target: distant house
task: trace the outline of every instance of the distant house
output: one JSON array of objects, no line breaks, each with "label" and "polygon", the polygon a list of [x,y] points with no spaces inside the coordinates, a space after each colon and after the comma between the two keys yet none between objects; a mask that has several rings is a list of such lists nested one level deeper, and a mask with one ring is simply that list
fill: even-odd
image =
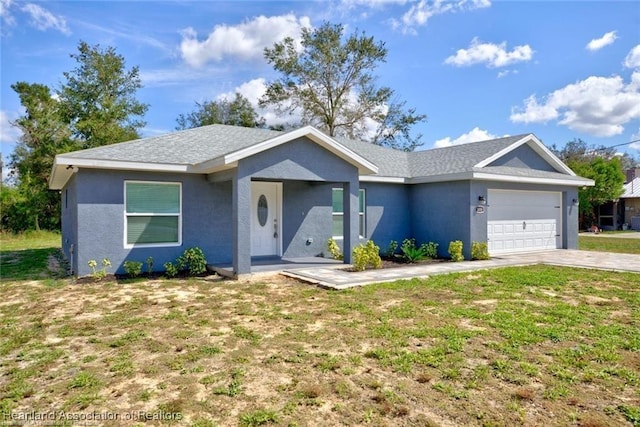
[{"label": "distant house", "polygon": [[632,169],[627,172],[627,182],[624,186],[624,192],[620,197],[620,209],[622,213],[623,228],[626,228],[640,231],[640,169]]},{"label": "distant house", "polygon": [[201,247],[210,264],[231,264],[236,274],[250,273],[255,260],[262,257],[296,257],[317,256],[326,252],[326,240],[333,237],[342,245],[347,263],[351,261],[351,251],[358,243],[371,239],[384,248],[390,241],[413,237],[419,242],[439,242],[440,255],[445,256],[450,240],[462,240],[468,259],[472,241],[487,242],[492,255],[526,251],[577,247],[578,188],[594,182],[575,175],[532,134],[522,135],[417,152],[403,152],[356,141],[330,137],[310,126],[287,132],[219,125],[213,125],[56,156],[49,187],[62,193],[62,247],[76,275],[89,275],[88,260],[109,258],[120,274],[125,260],[143,260],[152,255],[157,266],[174,259],[189,247]]}]

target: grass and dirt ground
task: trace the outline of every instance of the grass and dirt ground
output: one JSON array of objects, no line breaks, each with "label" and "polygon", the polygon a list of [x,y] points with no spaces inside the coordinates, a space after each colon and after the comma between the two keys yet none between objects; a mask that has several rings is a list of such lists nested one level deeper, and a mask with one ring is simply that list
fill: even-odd
[{"label": "grass and dirt ground", "polygon": [[[585,234],[579,236],[579,249],[583,250],[620,253],[640,254],[640,238],[637,237],[640,233],[636,231],[631,232],[606,232],[596,235]],[[633,238],[626,238],[627,235],[635,237]]]},{"label": "grass and dirt ground", "polygon": [[41,414],[53,417],[59,425],[73,425],[73,418],[94,417],[93,425],[185,425],[189,426],[320,425],[578,425],[589,426],[640,425],[640,275],[544,266],[496,269],[375,285],[343,291],[328,291],[273,275],[252,282],[208,281],[203,279],[139,280],[78,285],[71,279],[46,278],[47,260],[60,244],[53,234],[49,245],[15,241],[2,235],[0,295],[0,408],[6,421]]}]

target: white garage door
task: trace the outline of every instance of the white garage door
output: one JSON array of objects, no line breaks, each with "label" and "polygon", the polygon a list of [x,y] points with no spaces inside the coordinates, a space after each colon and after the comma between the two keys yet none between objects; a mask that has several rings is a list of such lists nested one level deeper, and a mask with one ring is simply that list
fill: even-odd
[{"label": "white garage door", "polygon": [[561,192],[553,192],[495,190],[489,190],[487,203],[488,221],[488,246],[490,254],[498,254],[562,248]]}]

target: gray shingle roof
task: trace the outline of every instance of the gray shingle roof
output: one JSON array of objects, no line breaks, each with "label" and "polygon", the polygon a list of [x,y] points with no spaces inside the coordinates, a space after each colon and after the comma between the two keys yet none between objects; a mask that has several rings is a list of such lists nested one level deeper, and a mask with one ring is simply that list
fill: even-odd
[{"label": "gray shingle roof", "polygon": [[[223,125],[212,125],[85,150],[64,154],[65,158],[182,165],[197,165],[271,139],[283,134],[279,131]],[[334,138],[337,142],[378,166],[378,176],[405,178],[425,177],[477,171],[473,166],[524,138],[527,134],[519,135],[422,151],[408,152],[381,147],[369,143],[341,138]],[[565,174],[536,171],[528,169],[497,167],[484,167],[483,171],[509,175],[535,177],[570,177]]]},{"label": "gray shingle roof", "polygon": [[640,177],[636,177],[636,178],[629,182],[624,185],[624,193],[619,198],[640,198]]},{"label": "gray shingle roof", "polygon": [[251,128],[223,125],[210,125],[161,135],[64,154],[64,158],[75,158],[99,160],[106,160],[187,165],[196,165],[256,144],[282,134],[282,132],[263,129]]}]

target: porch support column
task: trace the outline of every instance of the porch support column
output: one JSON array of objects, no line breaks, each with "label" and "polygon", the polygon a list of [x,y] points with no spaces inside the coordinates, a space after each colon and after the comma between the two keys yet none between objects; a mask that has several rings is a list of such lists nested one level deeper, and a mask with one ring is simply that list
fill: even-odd
[{"label": "porch support column", "polygon": [[250,176],[241,176],[239,170],[232,180],[232,201],[233,223],[233,268],[236,275],[251,273],[251,217],[250,213],[251,207],[251,181]]},{"label": "porch support column", "polygon": [[358,198],[359,188],[358,181],[344,182],[343,184],[343,254],[345,263],[352,263],[352,252],[359,242],[359,196]]}]

